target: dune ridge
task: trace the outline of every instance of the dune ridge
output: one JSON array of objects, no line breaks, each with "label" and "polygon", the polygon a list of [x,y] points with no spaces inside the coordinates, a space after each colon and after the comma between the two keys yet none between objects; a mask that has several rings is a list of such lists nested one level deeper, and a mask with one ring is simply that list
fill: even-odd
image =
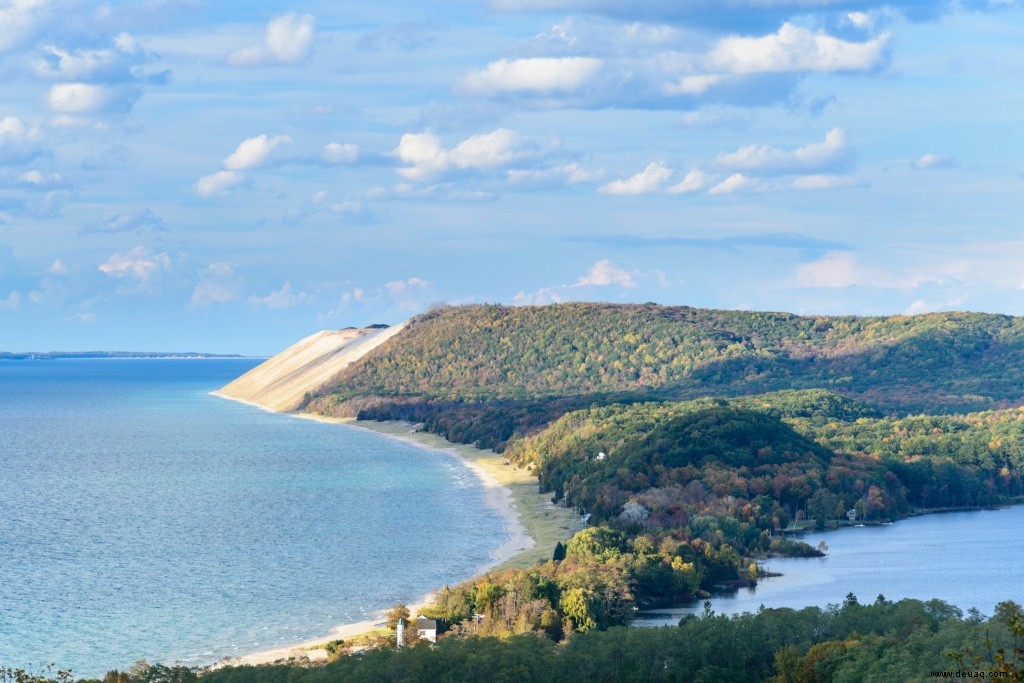
[{"label": "dune ridge", "polygon": [[291,412],[299,409],[306,394],[323,385],[353,363],[404,329],[408,320],[386,328],[352,328],[341,330],[325,330],[306,337],[213,393],[223,397],[248,402],[277,412]]}]

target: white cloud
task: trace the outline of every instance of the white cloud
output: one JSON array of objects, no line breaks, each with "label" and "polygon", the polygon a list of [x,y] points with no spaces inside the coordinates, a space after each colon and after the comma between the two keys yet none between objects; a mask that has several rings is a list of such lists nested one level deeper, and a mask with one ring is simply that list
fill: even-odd
[{"label": "white cloud", "polygon": [[115,253],[104,263],[99,266],[98,270],[112,277],[133,279],[145,285],[151,281],[161,272],[169,269],[171,265],[171,257],[165,253],[152,254],[148,249],[141,245],[125,253]]},{"label": "white cloud", "polygon": [[34,169],[21,174],[18,179],[18,183],[36,190],[49,190],[62,188],[67,186],[65,179],[59,173],[52,173],[46,174]]},{"label": "white cloud", "polygon": [[489,63],[485,69],[467,74],[460,79],[460,86],[468,91],[481,94],[510,93],[527,93],[548,94],[556,92],[572,92],[579,88],[599,71],[603,60],[586,57],[562,57],[558,58],[530,58],[511,60],[504,59]]},{"label": "white cloud", "polygon": [[869,71],[883,64],[890,34],[885,33],[862,43],[846,41],[820,32],[816,33],[786,22],[776,34],[760,37],[729,37],[721,39],[706,59],[711,69],[719,72],[745,74],[810,71],[815,72]]},{"label": "white cloud", "polygon": [[37,74],[43,78],[68,82],[114,82],[135,81],[139,78],[132,72],[132,67],[146,58],[145,52],[134,38],[123,32],[113,39],[113,48],[70,51],[51,45],[43,47],[43,56],[35,62],[34,67]]},{"label": "white cloud", "polygon": [[230,189],[238,185],[244,181],[244,176],[238,173],[231,171],[220,171],[200,178],[196,185],[196,192],[201,196],[206,197],[223,195],[227,194]]},{"label": "white cloud", "polygon": [[515,158],[514,146],[517,138],[513,131],[506,129],[499,129],[491,133],[473,136],[460,143],[450,151],[449,156],[452,165],[458,168],[485,168],[505,165]]},{"label": "white cloud", "polygon": [[512,130],[498,129],[491,133],[472,136],[450,149],[445,149],[437,136],[431,133],[405,133],[394,152],[405,166],[398,169],[399,174],[411,180],[426,180],[452,169],[475,169],[479,170],[504,166],[516,159],[519,155],[515,148],[518,137]]},{"label": "white cloud", "polygon": [[313,44],[315,29],[315,18],[308,14],[299,15],[292,12],[274,18],[269,22],[261,44],[238,49],[228,55],[228,63],[239,66],[293,65],[301,63],[308,56]]},{"label": "white cloud", "polygon": [[297,305],[311,301],[313,296],[306,292],[294,292],[292,286],[289,281],[285,281],[281,289],[272,292],[263,297],[259,297],[254,295],[249,297],[249,304],[258,308],[281,309],[291,308]]},{"label": "white cloud", "polygon": [[682,181],[668,188],[668,192],[672,194],[683,194],[697,191],[703,188],[707,182],[706,174],[699,170],[690,170]]},{"label": "white cloud", "polygon": [[968,300],[968,296],[966,294],[952,298],[943,302],[930,302],[923,299],[916,300],[909,305],[905,312],[906,315],[915,315],[933,312],[955,310],[961,309]]},{"label": "white cloud", "polygon": [[735,173],[711,188],[707,193],[712,195],[729,194],[747,191],[751,191],[757,189],[756,183],[741,173]]},{"label": "white cloud", "polygon": [[857,11],[846,13],[845,19],[848,23],[858,28],[865,29],[871,29],[874,23],[874,19],[872,15],[868,13]]},{"label": "white cloud", "polygon": [[41,131],[37,128],[28,126],[18,118],[13,116],[8,116],[0,120],[0,166],[19,164],[30,161],[42,155],[44,151],[41,145]]},{"label": "white cloud", "polygon": [[321,152],[320,157],[323,162],[329,164],[342,164],[355,162],[359,156],[359,148],[353,144],[332,142],[325,145]]},{"label": "white cloud", "polygon": [[49,16],[52,3],[47,0],[9,0],[0,7],[0,53],[14,50],[29,41]]},{"label": "white cloud", "polygon": [[579,279],[572,287],[599,286],[607,286],[616,285],[626,288],[636,288],[636,282],[630,273],[615,265],[609,260],[605,259],[597,262],[590,268],[587,274]]},{"label": "white cloud", "polygon": [[652,162],[642,171],[627,179],[613,181],[599,188],[600,192],[612,195],[636,195],[652,193],[660,190],[662,186],[672,175],[672,171],[662,162]]},{"label": "white cloud", "polygon": [[138,99],[140,92],[136,86],[115,86],[76,82],[53,85],[47,96],[47,102],[53,111],[63,114],[88,114],[111,111],[123,111],[131,108],[132,104]]},{"label": "white cloud", "polygon": [[811,143],[788,152],[766,145],[751,145],[742,147],[735,152],[719,154],[714,160],[714,164],[721,168],[762,173],[791,173],[838,169],[847,167],[852,163],[853,155],[846,133],[842,128],[836,127],[829,131],[822,143]]},{"label": "white cloud", "polygon": [[414,289],[425,289],[431,284],[427,281],[415,276],[405,280],[393,281],[385,283],[385,288],[393,294],[403,292]]},{"label": "white cloud", "polygon": [[292,138],[287,135],[280,135],[269,139],[265,134],[243,140],[232,154],[223,160],[224,167],[230,171],[245,170],[262,166],[266,161],[270,153],[278,146],[292,144]]},{"label": "white cloud", "polygon": [[926,153],[913,162],[912,167],[915,170],[923,170],[954,169],[959,168],[960,164],[955,158],[928,153]]},{"label": "white cloud", "polygon": [[[634,289],[637,285],[635,278],[639,273],[635,272],[631,273],[616,265],[607,259],[602,259],[591,266],[586,274],[579,278],[575,283],[568,285],[556,285],[542,288],[532,293],[520,291],[513,297],[513,301],[518,304],[529,305],[541,305],[561,302],[578,295],[574,290],[590,287],[605,287],[616,286],[626,289]],[[663,279],[663,273],[654,273],[659,279]]]},{"label": "white cloud", "polygon": [[700,74],[680,77],[677,82],[668,84],[663,89],[666,95],[701,95],[711,88],[725,81],[728,77],[718,74]]}]

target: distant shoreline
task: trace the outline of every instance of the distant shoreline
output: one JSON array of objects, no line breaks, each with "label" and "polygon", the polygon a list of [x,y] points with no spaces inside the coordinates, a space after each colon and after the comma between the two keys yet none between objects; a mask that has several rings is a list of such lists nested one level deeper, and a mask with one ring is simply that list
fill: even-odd
[{"label": "distant shoreline", "polygon": [[93,352],[0,352],[0,361],[6,360],[17,361],[46,360],[69,360],[142,359],[175,360],[207,360],[211,359],[236,360],[263,360],[267,356],[248,356],[236,354],[217,354],[193,352]]},{"label": "distant shoreline", "polygon": [[[361,421],[286,411],[289,416],[373,431],[390,438],[454,458],[470,469],[482,484],[485,504],[497,513],[503,521],[507,538],[490,552],[491,561],[475,569],[473,575],[462,580],[470,580],[500,566],[526,566],[550,557],[556,542],[567,539],[577,515],[573,511],[553,506],[547,494],[538,493],[537,479],[529,472],[512,467],[500,454],[470,446],[453,444],[438,436],[418,431],[413,423]],[[212,664],[209,668],[269,664],[285,660],[306,658],[310,661],[325,661],[327,652],[317,646],[333,640],[350,638],[384,627],[386,605],[371,620],[334,626],[328,634],[302,642],[224,659]],[[226,396],[213,390],[213,395],[271,412],[278,412],[253,402]],[[413,612],[429,604],[433,595],[433,591],[408,607]]]}]

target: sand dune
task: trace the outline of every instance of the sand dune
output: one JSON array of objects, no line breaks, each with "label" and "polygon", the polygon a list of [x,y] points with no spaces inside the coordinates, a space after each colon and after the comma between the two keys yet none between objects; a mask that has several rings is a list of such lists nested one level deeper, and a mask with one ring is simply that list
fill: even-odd
[{"label": "sand dune", "polygon": [[300,407],[305,394],[322,386],[347,367],[402,330],[406,322],[386,328],[355,328],[333,331],[321,331],[300,341],[213,393],[224,397],[245,401],[279,412],[294,411]]}]

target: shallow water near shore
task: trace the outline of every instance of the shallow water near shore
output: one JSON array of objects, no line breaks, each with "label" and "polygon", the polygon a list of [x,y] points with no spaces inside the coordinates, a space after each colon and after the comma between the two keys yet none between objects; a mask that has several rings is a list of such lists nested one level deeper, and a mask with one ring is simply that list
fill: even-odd
[{"label": "shallow water near shore", "polygon": [[[990,616],[996,604],[1009,599],[1024,605],[1024,540],[1019,533],[1024,526],[1024,505],[1009,508],[923,515],[881,526],[850,527],[828,532],[806,534],[800,539],[816,547],[822,540],[830,547],[825,558],[779,558],[763,561],[764,568],[783,575],[762,579],[757,587],[711,597],[711,608],[719,615],[758,611],[759,606],[799,608],[842,603],[849,592],[862,603],[874,602],[880,594],[893,602],[907,597],[921,600],[942,599],[966,612],[973,607]],[[681,608],[653,610],[635,623],[642,626],[673,625],[685,614],[701,614],[705,610],[702,603]]]},{"label": "shallow water near shore", "polygon": [[208,394],[259,362],[255,360],[96,360],[0,361],[0,665],[72,667],[76,677],[95,676],[138,660],[195,665],[319,637],[337,624],[364,620],[397,601],[412,601],[443,584],[469,577],[504,539],[504,523],[484,502],[480,481],[455,459],[359,429],[278,415]]}]

